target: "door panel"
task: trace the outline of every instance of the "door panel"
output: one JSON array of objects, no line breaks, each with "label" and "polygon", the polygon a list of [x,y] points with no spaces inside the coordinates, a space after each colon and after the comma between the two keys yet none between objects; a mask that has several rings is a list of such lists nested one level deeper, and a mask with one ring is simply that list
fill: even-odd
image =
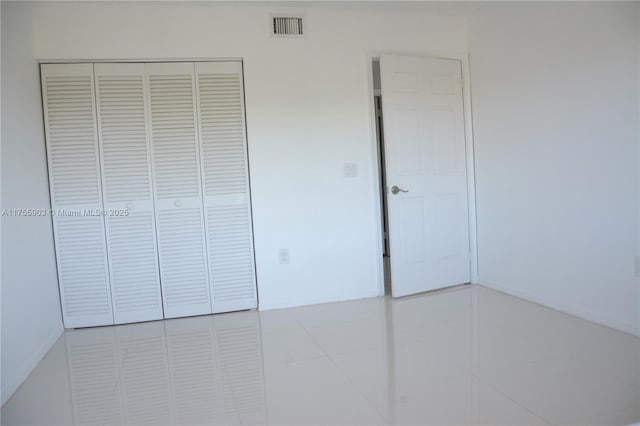
[{"label": "door panel", "polygon": [[64,325],[68,328],[106,325],[113,324],[113,317],[106,247],[101,186],[98,141],[95,118],[95,97],[92,64],[42,64],[41,71],[48,166],[58,273]]},{"label": "door panel", "polygon": [[105,220],[113,305],[115,323],[122,323],[154,320],[163,318],[152,189],[151,180],[150,147],[147,124],[148,120],[146,98],[144,94],[146,76],[144,64],[112,64],[103,63],[94,65],[96,88],[98,131],[100,145],[104,202],[107,213]]},{"label": "door panel", "polygon": [[[386,118],[384,127],[391,263],[392,295],[396,297],[469,282],[470,272],[466,165],[461,74],[461,63],[456,60],[436,59],[387,55],[380,58],[383,109]],[[394,185],[399,189],[395,194],[389,191]]]},{"label": "door panel", "polygon": [[242,62],[225,62],[196,63],[198,104],[205,207],[212,303],[214,312],[221,312],[257,308],[257,301],[250,201],[242,71]]},{"label": "door panel", "polygon": [[425,210],[423,197],[403,197],[397,201],[397,212],[400,236],[399,240],[401,243],[401,256],[405,263],[412,264],[425,262],[426,258],[425,236]]},{"label": "door panel", "polygon": [[154,63],[146,65],[148,78],[153,167],[161,278],[165,318],[205,314],[211,313],[210,295],[200,174],[200,163],[198,143],[194,70],[194,63]]}]

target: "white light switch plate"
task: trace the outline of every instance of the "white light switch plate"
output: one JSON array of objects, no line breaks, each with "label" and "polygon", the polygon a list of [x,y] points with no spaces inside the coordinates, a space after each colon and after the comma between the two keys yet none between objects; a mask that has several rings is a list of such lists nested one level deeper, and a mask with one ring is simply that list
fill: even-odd
[{"label": "white light switch plate", "polygon": [[357,177],[358,172],[356,163],[345,163],[343,166],[343,174],[345,178],[353,178]]},{"label": "white light switch plate", "polygon": [[290,259],[289,256],[289,250],[287,249],[279,249],[279,263],[282,264],[289,264]]}]

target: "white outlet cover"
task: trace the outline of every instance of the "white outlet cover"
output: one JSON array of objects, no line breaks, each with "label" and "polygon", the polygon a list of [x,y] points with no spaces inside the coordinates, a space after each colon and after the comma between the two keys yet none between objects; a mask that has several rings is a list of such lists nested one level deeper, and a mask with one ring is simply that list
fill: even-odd
[{"label": "white outlet cover", "polygon": [[343,166],[343,174],[345,178],[353,178],[357,177],[358,172],[356,163],[345,163]]}]

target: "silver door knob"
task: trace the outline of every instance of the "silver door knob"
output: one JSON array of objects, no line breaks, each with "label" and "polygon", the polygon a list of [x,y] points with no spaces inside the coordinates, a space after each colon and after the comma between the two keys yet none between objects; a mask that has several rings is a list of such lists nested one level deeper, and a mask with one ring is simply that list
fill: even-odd
[{"label": "silver door knob", "polygon": [[395,185],[394,184],[391,189],[392,194],[396,195],[397,194],[400,192],[406,193],[410,191],[402,189]]}]

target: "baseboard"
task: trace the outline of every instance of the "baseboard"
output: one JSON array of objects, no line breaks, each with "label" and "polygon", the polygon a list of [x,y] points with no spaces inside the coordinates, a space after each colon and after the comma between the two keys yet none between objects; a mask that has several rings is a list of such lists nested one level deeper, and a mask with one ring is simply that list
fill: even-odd
[{"label": "baseboard", "polygon": [[552,303],[532,292],[514,289],[489,280],[481,279],[479,284],[486,287],[550,308],[579,318],[620,331],[636,336],[640,337],[640,331],[637,323],[624,321],[571,305]]},{"label": "baseboard", "polygon": [[1,393],[1,402],[3,406],[13,395],[45,356],[64,332],[65,331],[61,328],[54,331],[43,341],[43,343],[37,351],[33,353],[31,357],[26,358],[23,364],[10,372],[9,377],[3,377]]},{"label": "baseboard", "polygon": [[320,304],[341,302],[364,299],[384,296],[378,291],[374,291],[351,296],[346,296],[335,299],[312,299],[290,300],[281,300],[267,303],[259,302],[258,309],[263,311],[276,309],[280,309],[304,306]]}]

